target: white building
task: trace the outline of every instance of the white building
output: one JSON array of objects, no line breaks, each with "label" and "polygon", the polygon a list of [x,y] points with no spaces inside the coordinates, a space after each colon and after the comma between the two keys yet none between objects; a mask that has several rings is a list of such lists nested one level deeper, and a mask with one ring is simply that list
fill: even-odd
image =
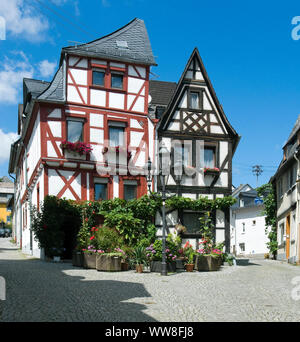
[{"label": "white building", "polygon": [[254,255],[268,253],[267,241],[269,241],[268,237],[269,227],[266,233],[265,218],[262,213],[264,209],[263,203],[258,198],[257,193],[249,184],[242,184],[233,191],[233,195],[237,200],[236,204],[231,209],[231,252],[237,255]]}]

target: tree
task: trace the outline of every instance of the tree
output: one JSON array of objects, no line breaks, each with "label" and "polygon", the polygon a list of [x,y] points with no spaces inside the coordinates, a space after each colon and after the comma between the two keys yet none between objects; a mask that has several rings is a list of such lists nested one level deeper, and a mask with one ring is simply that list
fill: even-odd
[{"label": "tree", "polygon": [[277,218],[276,220],[277,212],[277,208],[276,195],[275,190],[271,183],[267,183],[256,189],[258,196],[262,197],[264,202],[264,206],[263,215],[265,215],[266,231],[268,227],[271,227],[271,230],[268,235],[269,241],[267,245],[269,249],[270,254],[272,254],[274,260],[276,257],[278,248],[277,235]]}]

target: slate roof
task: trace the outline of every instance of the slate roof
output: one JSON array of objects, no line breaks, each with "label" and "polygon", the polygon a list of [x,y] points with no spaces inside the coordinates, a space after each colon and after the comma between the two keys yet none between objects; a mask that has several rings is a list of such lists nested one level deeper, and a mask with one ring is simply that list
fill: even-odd
[{"label": "slate roof", "polygon": [[299,115],[293,128],[286,142],[283,147],[289,143],[292,139],[296,133],[297,133],[300,128],[300,115]]},{"label": "slate roof", "polygon": [[24,97],[23,101],[24,105],[26,102],[26,98],[29,93],[32,95],[32,98],[36,99],[43,91],[48,88],[50,83],[48,82],[43,81],[34,79],[25,78],[23,79],[24,91]]},{"label": "slate roof", "polygon": [[[114,60],[127,62],[140,63],[146,65],[156,65],[147,31],[143,20],[136,18],[116,31],[110,34],[89,43],[73,46],[66,47],[62,49],[62,52],[73,53],[77,55],[88,56],[98,58],[107,58]],[[129,47],[119,47],[118,44],[123,44],[123,41]]]},{"label": "slate roof", "polygon": [[151,104],[167,106],[169,103],[172,97],[177,85],[175,82],[169,82],[153,80],[149,80],[149,92],[152,99],[151,100]]},{"label": "slate roof", "polygon": [[64,83],[63,70],[63,65],[61,65],[54,77],[50,85],[39,95],[37,99],[41,100],[52,101],[65,101]]}]

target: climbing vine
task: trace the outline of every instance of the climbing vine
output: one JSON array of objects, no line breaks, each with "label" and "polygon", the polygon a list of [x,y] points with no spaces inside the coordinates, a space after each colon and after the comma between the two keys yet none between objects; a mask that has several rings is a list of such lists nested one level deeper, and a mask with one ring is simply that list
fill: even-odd
[{"label": "climbing vine", "polygon": [[264,206],[263,215],[265,215],[266,232],[269,227],[272,227],[268,235],[269,241],[267,245],[270,253],[275,260],[277,253],[278,248],[277,235],[277,220],[276,222],[277,211],[276,194],[272,184],[268,183],[256,189],[259,196],[263,198]]}]

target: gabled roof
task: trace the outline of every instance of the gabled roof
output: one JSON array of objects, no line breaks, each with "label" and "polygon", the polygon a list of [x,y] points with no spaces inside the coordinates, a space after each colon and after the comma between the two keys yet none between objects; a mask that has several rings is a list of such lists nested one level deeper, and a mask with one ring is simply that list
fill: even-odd
[{"label": "gabled roof", "polygon": [[38,100],[53,101],[65,102],[64,82],[63,67],[63,65],[61,65],[54,77],[51,83],[49,83],[47,88],[37,97]]},{"label": "gabled roof", "polygon": [[168,105],[172,97],[177,85],[175,82],[169,82],[153,80],[149,80],[149,92],[151,97],[151,101],[150,104],[166,106]]},{"label": "gabled roof", "polygon": [[187,81],[184,79],[192,60],[196,57],[200,65],[200,69],[203,76],[205,82],[210,92],[214,102],[223,121],[223,122],[227,129],[230,135],[234,138],[233,149],[233,155],[235,150],[240,139],[237,133],[231,125],[228,120],[218,99],[215,92],[207,73],[200,55],[198,50],[199,49],[195,48],[192,53],[188,61],[175,90],[166,110],[158,126],[158,130],[162,130],[166,124],[169,118],[172,113],[172,107],[176,102],[178,98],[180,92],[183,85],[187,82],[190,84],[198,81]]},{"label": "gabled roof", "polygon": [[23,100],[23,104],[27,103],[26,102],[26,98],[28,94],[31,94],[32,98],[34,99],[38,97],[49,85],[51,83],[40,80],[25,78],[23,80],[23,96],[24,96]]},{"label": "gabled roof", "polygon": [[299,115],[293,128],[288,138],[283,147],[287,145],[293,138],[298,131],[299,131],[300,127],[300,115]]},{"label": "gabled roof", "polygon": [[73,46],[66,47],[62,49],[62,53],[66,52],[72,54],[87,56],[98,58],[107,58],[113,60],[126,62],[139,63],[145,65],[156,65],[153,54],[147,31],[143,20],[136,18],[116,31],[110,34],[89,43]]},{"label": "gabled roof", "polygon": [[249,187],[251,190],[250,191],[254,189],[248,184],[239,184],[241,185],[237,187],[233,190],[232,195],[233,196],[237,196],[247,187]]}]

